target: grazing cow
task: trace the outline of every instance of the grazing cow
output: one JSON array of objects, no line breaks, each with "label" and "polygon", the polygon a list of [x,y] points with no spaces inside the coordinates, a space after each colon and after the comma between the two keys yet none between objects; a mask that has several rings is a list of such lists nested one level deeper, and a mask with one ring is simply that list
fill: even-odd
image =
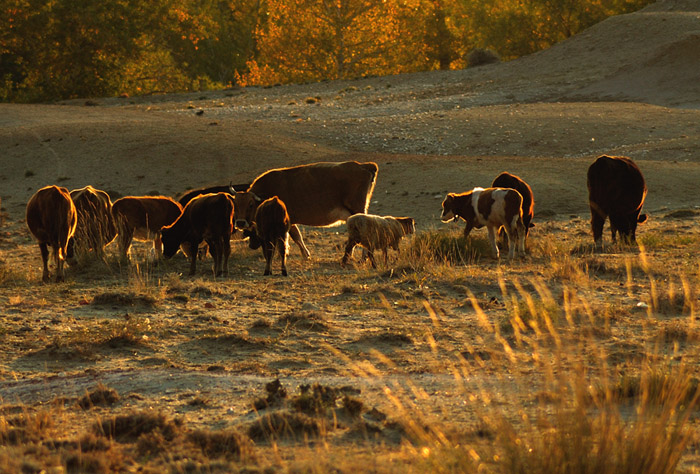
[{"label": "grazing cow", "polygon": [[[214,276],[228,275],[228,259],[230,255],[230,238],[233,228],[233,212],[234,206],[233,199],[228,193],[222,192],[202,195],[196,197],[188,202],[181,214],[172,224],[163,227],[160,232],[163,245],[163,253],[166,258],[172,257],[181,246],[188,249],[196,249],[202,241],[206,241],[214,261]],[[190,276],[195,274],[197,256],[196,252],[190,252]]]},{"label": "grazing cow", "polygon": [[172,224],[181,214],[182,208],[178,203],[169,197],[161,196],[126,196],[113,202],[112,213],[118,228],[118,239],[121,258],[126,261],[133,238],[140,240],[154,239],[154,249],[158,259],[162,250],[160,235],[160,228]]},{"label": "grazing cow", "polygon": [[43,265],[43,272],[42,279],[45,283],[50,281],[50,275],[48,267],[49,245],[53,250],[53,257],[56,268],[56,282],[64,281],[64,259],[72,258],[73,252],[73,237],[77,222],[77,212],[69,193],[66,188],[54,186],[47,186],[37,191],[30,199],[27,204],[26,215],[26,220],[28,228],[39,244]]},{"label": "grazing cow", "polygon": [[499,258],[499,252],[496,242],[496,232],[503,226],[508,237],[509,245],[509,256],[511,260],[515,255],[515,248],[517,243],[520,252],[524,255],[524,244],[526,231],[522,216],[522,197],[519,192],[513,189],[501,188],[475,188],[471,191],[460,194],[449,193],[443,201],[441,220],[447,222],[461,218],[467,222],[464,233],[466,238],[473,228],[487,227],[494,258]]},{"label": "grazing cow", "polygon": [[377,250],[382,250],[384,254],[384,266],[388,264],[388,247],[392,248],[398,252],[402,236],[415,233],[415,222],[413,218],[407,217],[378,216],[376,215],[360,213],[350,216],[347,220],[348,239],[346,243],[344,255],[342,259],[342,265],[346,264],[354,247],[358,244],[365,248],[373,268],[377,268],[373,252]]},{"label": "grazing cow", "polygon": [[176,197],[177,200],[184,209],[188,202],[199,195],[223,192],[228,193],[234,193],[238,191],[245,191],[250,187],[250,183],[243,184],[238,184],[234,185],[232,184],[221,186],[215,186],[198,188],[189,190],[183,193],[178,197]]},{"label": "grazing cow", "polygon": [[288,234],[291,226],[289,216],[285,205],[276,195],[261,203],[257,208],[255,215],[255,227],[258,238],[261,242],[263,255],[266,260],[264,275],[271,275],[271,264],[276,249],[279,254],[281,259],[281,274],[287,277],[286,260],[288,248]]},{"label": "grazing cow", "polygon": [[523,223],[526,229],[526,237],[529,232],[529,229],[533,227],[532,221],[534,214],[534,206],[535,204],[533,192],[530,186],[518,176],[505,172],[501,172],[494,180],[491,187],[496,188],[509,188],[514,189],[520,193],[523,199],[522,202],[522,213]]},{"label": "grazing cow", "polygon": [[612,241],[616,243],[616,233],[619,232],[622,240],[627,243],[636,243],[636,224],[645,222],[647,218],[646,214],[640,214],[647,192],[644,178],[638,166],[629,158],[602,155],[590,166],[587,175],[587,182],[589,193],[589,203],[591,211],[591,226],[596,247],[602,247],[602,237],[605,220],[609,215]]},{"label": "grazing cow", "polygon": [[76,252],[87,252],[92,249],[97,257],[104,258],[104,247],[115,239],[117,231],[112,214],[112,203],[108,194],[91,186],[87,186],[73,191],[69,192],[77,211],[77,225],[75,233],[75,240]]},{"label": "grazing cow", "polygon": [[261,202],[273,196],[278,196],[286,205],[291,225],[289,234],[299,247],[304,258],[309,258],[310,254],[305,245],[297,225],[328,226],[344,221],[353,214],[366,212],[375,184],[378,168],[375,162],[360,163],[352,161],[337,163],[317,163],[267,171],[255,179],[247,191],[235,193],[235,226],[243,230],[252,227],[256,209]]}]

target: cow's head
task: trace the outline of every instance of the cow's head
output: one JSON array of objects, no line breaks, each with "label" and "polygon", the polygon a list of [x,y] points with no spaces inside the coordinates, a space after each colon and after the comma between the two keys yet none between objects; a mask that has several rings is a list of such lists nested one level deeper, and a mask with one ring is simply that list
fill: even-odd
[{"label": "cow's head", "polygon": [[408,217],[398,217],[397,220],[401,225],[403,230],[404,235],[407,235],[415,233],[415,219]]},{"label": "cow's head", "polygon": [[610,221],[611,227],[615,228],[619,233],[622,241],[627,244],[632,244],[636,242],[636,231],[637,225],[646,222],[647,218],[647,214],[640,214],[639,210],[633,213],[621,216],[610,216]]},{"label": "cow's head", "polygon": [[254,221],[256,211],[258,207],[263,200],[258,196],[251,192],[236,192],[234,195],[234,219],[235,227],[242,230],[251,229]]},{"label": "cow's head", "polygon": [[454,200],[455,196],[453,193],[449,193],[445,198],[442,203],[442,209],[441,220],[444,222],[449,222],[453,220],[457,220],[458,218],[457,214],[455,214],[454,207]]},{"label": "cow's head", "polygon": [[[166,258],[170,258],[174,256],[177,252],[180,247],[181,242],[174,231],[171,226],[167,226],[162,228],[160,232],[161,236],[161,241],[163,249],[163,256]],[[197,249],[192,249],[188,247],[186,250],[186,255],[190,252],[196,252]]]}]

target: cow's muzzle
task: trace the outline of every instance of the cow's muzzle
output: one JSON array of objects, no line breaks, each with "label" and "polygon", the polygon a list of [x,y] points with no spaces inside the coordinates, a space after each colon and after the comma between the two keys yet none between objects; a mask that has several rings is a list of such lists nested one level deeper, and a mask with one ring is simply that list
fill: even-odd
[{"label": "cow's muzzle", "polygon": [[246,230],[250,229],[251,225],[250,224],[247,220],[241,219],[239,219],[235,221],[235,227],[241,230]]}]

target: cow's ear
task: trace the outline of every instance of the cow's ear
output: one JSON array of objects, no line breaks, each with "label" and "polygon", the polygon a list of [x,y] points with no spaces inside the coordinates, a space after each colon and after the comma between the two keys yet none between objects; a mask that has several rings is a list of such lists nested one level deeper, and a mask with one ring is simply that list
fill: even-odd
[{"label": "cow's ear", "polygon": [[646,214],[642,214],[638,216],[637,222],[641,224],[642,223],[646,222],[647,218],[647,216]]}]

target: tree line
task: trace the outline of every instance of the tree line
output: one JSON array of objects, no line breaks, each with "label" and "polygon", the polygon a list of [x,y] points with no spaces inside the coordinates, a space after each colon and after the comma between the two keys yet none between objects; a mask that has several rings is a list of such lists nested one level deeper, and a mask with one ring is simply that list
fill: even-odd
[{"label": "tree line", "polygon": [[473,50],[489,50],[505,61],[549,47],[612,15],[636,11],[654,0],[147,0],[0,0],[0,101],[31,102],[73,98],[144,94],[224,88],[239,85],[258,85],[340,79],[440,69],[455,69],[468,67],[468,53]]}]

